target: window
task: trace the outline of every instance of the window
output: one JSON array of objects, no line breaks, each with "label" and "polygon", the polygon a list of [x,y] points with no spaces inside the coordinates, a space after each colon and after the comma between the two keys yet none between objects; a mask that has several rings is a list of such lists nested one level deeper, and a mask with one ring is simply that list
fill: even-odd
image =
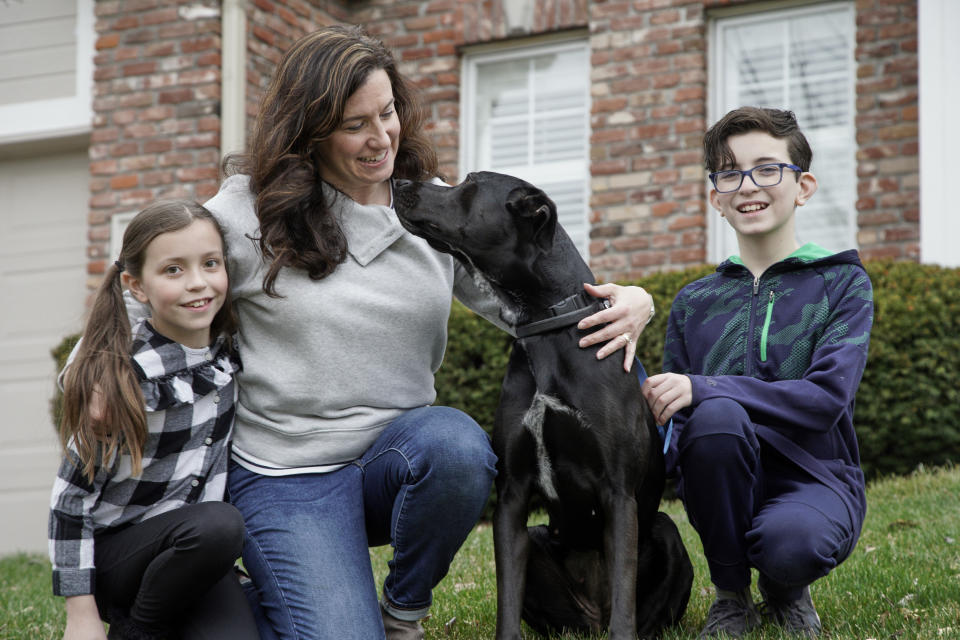
[{"label": "window", "polygon": [[32,0],[28,2],[0,2],[0,142],[11,142],[90,132],[92,120],[91,98],[93,78],[94,30],[94,0]]},{"label": "window", "polygon": [[136,211],[114,213],[110,218],[110,235],[109,260],[113,261],[118,259],[122,248],[122,242],[124,233],[129,224],[138,212]]},{"label": "window", "polygon": [[589,186],[588,146],[589,108],[589,49],[585,39],[467,54],[464,58],[461,103],[461,174],[485,170],[513,175],[542,188],[557,205],[560,222],[583,255],[587,253]]},{"label": "window", "polygon": [[[844,2],[811,7],[718,18],[712,23],[711,123],[730,110],[745,105],[788,109],[794,112],[813,150],[812,171],[818,179],[818,193],[803,207],[797,209],[797,234],[801,243],[815,242],[833,251],[856,247],[856,209],[855,66],[854,62],[855,22],[852,4]],[[717,261],[737,252],[735,236],[729,226],[713,215],[710,220],[710,260]]]}]

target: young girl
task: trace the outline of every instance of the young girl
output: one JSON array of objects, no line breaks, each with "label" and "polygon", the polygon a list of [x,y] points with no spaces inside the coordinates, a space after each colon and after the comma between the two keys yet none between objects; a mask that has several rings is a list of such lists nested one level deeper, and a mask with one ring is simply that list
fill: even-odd
[{"label": "young girl", "polygon": [[[228,454],[236,396],[234,377],[240,366],[230,338],[234,328],[221,228],[207,210],[192,201],[163,201],[146,208],[132,220],[124,235],[121,256],[109,269],[98,292],[82,340],[63,376],[63,419],[59,429],[65,455],[52,491],[49,538],[54,593],[66,597],[67,621],[64,639],[212,638],[257,640],[252,614],[232,567],[243,545],[244,523],[237,509],[223,502]],[[150,317],[130,327],[120,284],[150,309]],[[101,618],[111,624],[106,637]]]}]

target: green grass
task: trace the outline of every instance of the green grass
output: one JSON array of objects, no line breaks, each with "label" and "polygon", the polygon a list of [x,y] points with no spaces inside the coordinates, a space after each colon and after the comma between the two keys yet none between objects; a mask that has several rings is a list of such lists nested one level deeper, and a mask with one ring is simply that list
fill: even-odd
[{"label": "green grass", "polygon": [[[907,477],[888,478],[872,483],[868,489],[869,511],[861,539],[853,555],[832,574],[817,582],[811,590],[823,622],[824,638],[863,640],[960,639],[960,467],[931,471],[922,469]],[[425,624],[428,639],[468,640],[493,638],[495,625],[496,593],[492,538],[489,524],[480,524],[465,542],[448,575],[436,589],[432,614]],[[47,560],[38,556],[16,555],[0,559],[0,640],[49,640],[61,638],[64,620],[62,602],[50,594],[50,569]],[[662,508],[677,522],[695,566],[695,580],[688,609],[679,627],[663,634],[663,640],[697,637],[712,596],[699,541],[677,502],[666,502]],[[378,583],[382,580],[390,550],[388,546],[372,550]],[[752,640],[772,640],[784,637],[774,629],[764,628],[747,636]]]}]

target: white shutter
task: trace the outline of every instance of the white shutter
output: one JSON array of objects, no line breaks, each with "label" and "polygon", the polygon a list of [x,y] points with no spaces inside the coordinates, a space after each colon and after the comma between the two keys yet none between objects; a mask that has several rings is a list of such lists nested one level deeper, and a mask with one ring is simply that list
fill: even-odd
[{"label": "white shutter", "polygon": [[472,171],[489,170],[516,176],[542,188],[557,203],[559,220],[582,254],[586,255],[588,235],[587,225],[589,92],[588,47],[585,41],[577,41],[468,55],[464,59],[464,97],[462,104],[461,166],[463,175]]},{"label": "white shutter", "polygon": [[[711,70],[713,91],[711,123],[732,109],[746,105],[793,110],[813,150],[812,172],[818,178],[819,190],[804,207],[797,209],[797,234],[801,242],[815,242],[829,249],[838,251],[856,246],[855,88],[855,22],[852,4],[845,2],[801,9],[765,12],[752,15],[717,19],[713,26],[713,58],[716,62]],[[728,225],[713,216],[711,222],[711,260],[717,261],[737,252],[735,236]]]}]

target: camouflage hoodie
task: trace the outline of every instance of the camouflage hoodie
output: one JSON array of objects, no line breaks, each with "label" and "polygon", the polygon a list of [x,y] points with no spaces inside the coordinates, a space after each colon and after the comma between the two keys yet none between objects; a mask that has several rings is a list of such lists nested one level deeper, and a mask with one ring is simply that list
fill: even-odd
[{"label": "camouflage hoodie", "polygon": [[[856,522],[861,522],[865,512],[864,485],[853,422],[854,398],[865,368],[873,314],[872,285],[854,249],[832,255],[820,246],[808,243],[755,278],[737,256],[721,263],[715,272],[684,287],[675,298],[670,314],[664,350],[664,371],[687,374],[692,382],[693,406],[709,398],[729,398],[741,404],[757,427],[758,436],[842,496]],[[668,471],[674,469],[677,458],[676,442],[691,407],[674,416],[674,433],[667,456]]]}]

